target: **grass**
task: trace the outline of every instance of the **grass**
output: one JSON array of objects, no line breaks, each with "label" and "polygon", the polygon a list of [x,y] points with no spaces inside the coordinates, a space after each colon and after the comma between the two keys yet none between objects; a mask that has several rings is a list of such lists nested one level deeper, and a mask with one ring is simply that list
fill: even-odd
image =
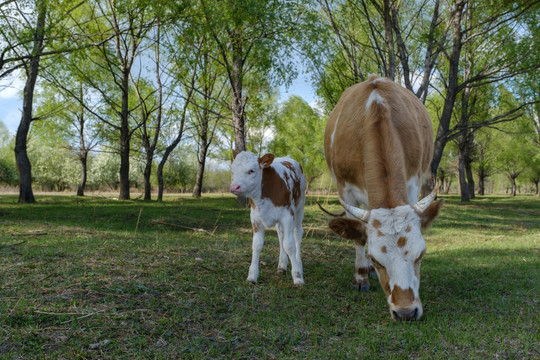
[{"label": "grass", "polygon": [[[540,201],[535,196],[513,198],[486,196],[464,205],[455,196],[447,196],[440,216],[426,235],[428,252],[423,261],[421,292],[425,313],[422,321],[403,323],[391,321],[382,290],[374,278],[369,294],[354,292],[351,288],[354,254],[354,245],[333,235],[327,230],[327,217],[318,210],[312,197],[308,197],[304,227],[303,258],[306,286],[294,287],[289,273],[285,276],[275,273],[279,251],[275,231],[267,232],[258,285],[252,285],[245,282],[251,257],[251,229],[248,210],[239,207],[232,196],[169,197],[162,203],[135,201],[121,202],[102,197],[78,197],[61,195],[39,195],[35,205],[18,205],[16,195],[2,195],[0,201],[0,359],[66,359],[89,358],[112,359],[347,359],[351,358],[498,359],[540,359],[539,273]],[[159,224],[155,220],[209,231],[208,233]],[[337,199],[329,197],[329,210],[339,210]]]}]

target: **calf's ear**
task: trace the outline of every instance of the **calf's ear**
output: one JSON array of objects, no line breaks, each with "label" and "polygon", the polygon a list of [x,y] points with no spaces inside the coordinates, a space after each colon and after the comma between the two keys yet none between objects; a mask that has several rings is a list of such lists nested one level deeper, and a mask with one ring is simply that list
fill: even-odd
[{"label": "calf's ear", "polygon": [[262,168],[265,168],[270,166],[273,161],[275,157],[273,154],[267,153],[258,159],[258,161]]},{"label": "calf's ear", "polygon": [[239,153],[239,151],[235,150],[234,148],[232,151],[233,157],[233,161]]},{"label": "calf's ear", "polygon": [[365,246],[367,239],[367,235],[365,225],[362,221],[340,217],[330,220],[329,225],[330,229],[338,235],[346,239],[353,240],[359,245]]},{"label": "calf's ear", "polygon": [[420,215],[421,226],[422,230],[429,228],[429,227],[433,221],[438,215],[440,209],[444,203],[444,199],[441,199],[437,201],[433,201],[427,209],[423,211]]}]

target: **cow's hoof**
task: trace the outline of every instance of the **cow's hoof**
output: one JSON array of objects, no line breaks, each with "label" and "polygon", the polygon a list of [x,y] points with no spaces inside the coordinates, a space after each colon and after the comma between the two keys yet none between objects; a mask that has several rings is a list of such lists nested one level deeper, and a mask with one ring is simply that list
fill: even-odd
[{"label": "cow's hoof", "polygon": [[286,273],[286,269],[280,268],[279,268],[276,270],[277,274],[285,275]]},{"label": "cow's hoof", "polygon": [[358,291],[363,293],[365,292],[369,292],[369,287],[370,287],[369,283],[367,284],[362,284],[352,283],[351,287],[352,287],[353,290]]},{"label": "cow's hoof", "polygon": [[246,281],[251,284],[254,284],[254,286],[257,282],[258,281],[248,278]]},{"label": "cow's hoof", "polygon": [[369,269],[369,274],[368,272],[369,277],[378,277],[378,275],[374,267],[372,266],[370,266]]}]

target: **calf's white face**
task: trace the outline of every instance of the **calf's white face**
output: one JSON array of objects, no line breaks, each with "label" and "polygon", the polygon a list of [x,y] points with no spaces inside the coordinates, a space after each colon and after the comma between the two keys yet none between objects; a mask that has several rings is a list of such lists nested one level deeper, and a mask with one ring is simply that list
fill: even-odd
[{"label": "calf's white face", "polygon": [[261,189],[262,173],[263,168],[269,166],[275,157],[271,154],[267,154],[260,158],[250,152],[241,152],[236,155],[231,167],[232,177],[232,182],[230,186],[230,191],[236,195],[242,195],[246,197],[254,197],[260,194]]}]

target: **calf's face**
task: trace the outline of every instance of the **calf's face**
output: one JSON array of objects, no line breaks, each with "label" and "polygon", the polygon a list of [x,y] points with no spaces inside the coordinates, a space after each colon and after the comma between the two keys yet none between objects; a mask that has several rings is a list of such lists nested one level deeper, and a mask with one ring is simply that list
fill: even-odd
[{"label": "calf's face", "polygon": [[259,158],[253,153],[244,151],[239,153],[233,151],[234,160],[231,167],[232,179],[230,190],[234,194],[249,197],[255,196],[260,193],[263,169],[270,166],[274,158],[274,154],[266,154]]}]

